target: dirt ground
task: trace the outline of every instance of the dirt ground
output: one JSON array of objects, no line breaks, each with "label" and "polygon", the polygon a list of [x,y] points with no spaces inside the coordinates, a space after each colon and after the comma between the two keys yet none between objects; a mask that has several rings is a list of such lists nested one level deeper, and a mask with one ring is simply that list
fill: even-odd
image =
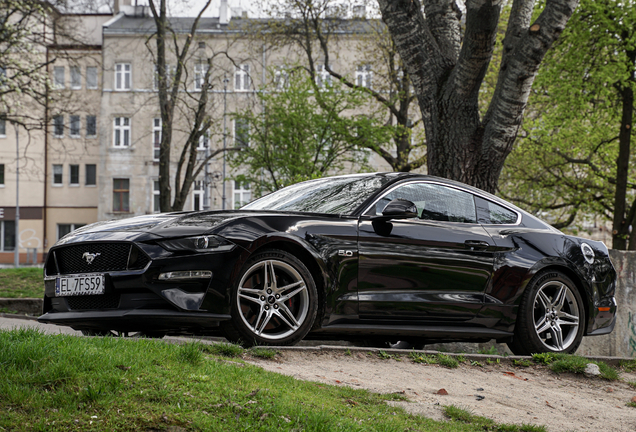
[{"label": "dirt ground", "polygon": [[[500,423],[528,423],[546,426],[550,432],[579,431],[636,431],[636,408],[625,406],[636,394],[636,390],[626,383],[636,381],[636,373],[623,373],[620,381],[608,381],[596,377],[590,378],[572,374],[556,374],[543,366],[515,367],[508,359],[491,365],[483,361],[483,367],[462,364],[456,369],[414,363],[409,360],[406,352],[400,361],[380,359],[377,354],[354,350],[350,355],[343,351],[318,350],[292,351],[283,350],[274,360],[252,359],[252,363],[267,370],[288,375],[299,379],[366,389],[381,393],[401,392],[411,401],[395,403],[409,412],[440,420],[445,419],[440,408],[445,405],[455,405],[467,409],[474,414],[490,418]],[[436,394],[441,389],[446,389],[447,395]]]}]

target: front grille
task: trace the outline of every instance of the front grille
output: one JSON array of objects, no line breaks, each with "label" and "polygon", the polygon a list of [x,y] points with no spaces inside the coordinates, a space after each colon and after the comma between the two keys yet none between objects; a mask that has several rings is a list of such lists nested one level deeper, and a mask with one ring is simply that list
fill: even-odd
[{"label": "front grille", "polygon": [[120,298],[120,294],[105,294],[103,295],[90,295],[66,297],[67,303],[70,310],[80,310],[103,309],[114,309],[119,307]]},{"label": "front grille", "polygon": [[[55,268],[55,260],[60,274],[74,274],[119,271],[142,269],[147,265],[150,260],[148,256],[133,244],[119,242],[121,243],[90,243],[79,245],[72,245],[56,249],[53,253],[54,257],[49,257],[47,265],[47,274],[50,274],[49,269]],[[89,254],[94,257],[90,265],[86,259]]]}]

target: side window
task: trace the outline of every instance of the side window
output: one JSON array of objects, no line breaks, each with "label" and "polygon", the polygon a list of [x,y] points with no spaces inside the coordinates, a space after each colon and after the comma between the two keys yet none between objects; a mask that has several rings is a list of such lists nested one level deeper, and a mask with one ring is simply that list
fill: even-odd
[{"label": "side window", "polygon": [[417,206],[419,219],[428,220],[470,223],[476,223],[476,215],[474,202],[472,194],[444,186],[435,184],[421,183],[411,183],[397,188],[377,202],[375,211],[377,215],[380,215],[386,206],[391,200],[398,199],[403,199],[411,201]]},{"label": "side window", "polygon": [[482,198],[476,196],[475,201],[477,209],[478,222],[482,224],[512,224],[516,223],[518,217],[516,213],[504,207]]}]

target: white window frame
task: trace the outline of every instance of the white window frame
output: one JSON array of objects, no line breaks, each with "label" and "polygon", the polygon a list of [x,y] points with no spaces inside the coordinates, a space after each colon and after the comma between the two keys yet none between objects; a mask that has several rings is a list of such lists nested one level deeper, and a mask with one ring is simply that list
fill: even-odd
[{"label": "white window frame", "polygon": [[114,71],[115,71],[114,78],[114,87],[116,91],[127,91],[131,89],[132,81],[132,65],[129,63],[116,63]]},{"label": "white window frame", "polygon": [[[95,138],[97,135],[97,116],[95,115],[87,115],[86,118],[86,138]],[[95,119],[95,125],[94,134],[89,134],[88,126],[89,122],[88,119],[91,117]]]},{"label": "white window frame", "polygon": [[360,64],[356,66],[355,79],[356,85],[362,87],[372,89],[372,82],[373,74],[371,64],[366,64]]},{"label": "white window frame", "polygon": [[[173,66],[166,64],[166,70],[167,88],[170,88],[173,82],[174,78],[176,74],[176,66]],[[155,66],[153,78],[153,90],[158,92],[159,88],[159,83],[158,68],[156,64]]]},{"label": "white window frame", "polygon": [[[63,138],[64,136],[64,116],[62,115],[57,115],[53,116],[53,134],[55,138]],[[57,133],[57,124],[56,119],[59,119],[57,118],[61,118],[61,122],[60,124],[62,133],[60,134]]]},{"label": "white window frame", "polygon": [[[131,144],[131,117],[115,117],[113,120],[113,147],[118,148],[130,148]],[[119,144],[117,143],[118,131],[120,140]]]},{"label": "white window frame", "polygon": [[209,130],[206,130],[199,138],[197,146],[197,150],[200,151],[204,151],[208,148],[209,148],[210,141]]},{"label": "white window frame", "polygon": [[316,70],[316,84],[321,88],[325,88],[332,85],[332,77],[327,70],[324,64],[319,64]]},{"label": "white window frame", "polygon": [[[98,89],[99,84],[98,81],[99,76],[98,73],[98,68],[96,67],[92,67],[88,66],[90,67],[86,67],[86,88],[89,89]],[[94,70],[95,79],[95,83],[93,87],[93,85],[89,85],[89,75],[89,70]]]},{"label": "white window frame", "polygon": [[[95,164],[85,164],[85,186],[88,187],[96,187],[97,183],[97,168],[96,170],[97,165]],[[95,167],[95,172],[94,183],[88,183],[88,166],[92,166]]]},{"label": "white window frame", "polygon": [[[199,180],[195,180],[193,183],[192,198],[192,207],[193,211],[198,211],[203,210],[204,186],[203,181]],[[197,210],[196,206],[197,198],[199,203],[199,207]]]},{"label": "white window frame", "polygon": [[70,88],[74,90],[81,89],[82,87],[82,81],[81,68],[78,66],[70,66]]},{"label": "white window frame", "polygon": [[[69,186],[78,187],[79,187],[80,183],[80,165],[78,164],[69,164]],[[73,183],[73,167],[76,167],[77,171],[77,182]]]},{"label": "white window frame", "polygon": [[153,118],[152,131],[151,139],[152,143],[153,161],[160,161],[160,147],[162,136],[162,118]]},{"label": "white window frame", "polygon": [[153,180],[152,191],[152,203],[153,207],[152,209],[152,213],[160,213],[160,195],[159,180]]},{"label": "white window frame", "polygon": [[[81,117],[78,115],[70,115],[69,118],[69,136],[72,138],[80,138],[81,136]],[[77,126],[74,130],[73,124],[73,120],[76,119],[77,121]],[[76,132],[78,133],[73,133]]]},{"label": "white window frame", "polygon": [[[65,67],[63,66],[54,66],[53,74],[54,88],[59,89],[64,89],[65,87]],[[59,72],[61,71],[61,76],[60,76]],[[61,81],[60,80],[61,77]]]},{"label": "white window frame", "polygon": [[235,180],[232,185],[233,190],[232,197],[232,209],[238,209],[252,200],[251,195],[251,189],[249,183],[247,183],[247,188],[245,188],[243,183]]},{"label": "white window frame", "polygon": [[196,63],[194,66],[194,87],[193,87],[195,91],[202,91],[205,75],[210,67],[207,63]]},{"label": "white window frame", "polygon": [[[64,169],[62,164],[53,164],[52,167],[52,185],[58,187],[63,186],[63,173]],[[56,181],[56,176],[59,175],[59,181]]]},{"label": "white window frame", "polygon": [[250,138],[249,136],[250,126],[248,121],[246,125],[247,127],[247,132],[248,134],[246,143],[239,143],[238,140],[237,131],[237,127],[242,121],[246,121],[247,120],[238,119],[234,119],[233,124],[233,143],[235,147],[249,147],[250,145]]},{"label": "white window frame", "polygon": [[235,67],[234,82],[234,90],[238,92],[242,92],[249,91],[251,86],[250,71],[250,64],[241,64]]},{"label": "white window frame", "polygon": [[289,86],[289,71],[283,66],[279,66],[275,68],[274,77],[274,86],[277,91],[282,91]]},{"label": "white window frame", "polygon": [[[6,221],[0,220],[0,252],[4,252],[15,251],[15,246],[11,249],[5,249],[6,226],[5,222],[13,222],[14,224],[14,238],[16,237],[15,230],[15,221]],[[14,243],[16,239],[15,238]]]}]

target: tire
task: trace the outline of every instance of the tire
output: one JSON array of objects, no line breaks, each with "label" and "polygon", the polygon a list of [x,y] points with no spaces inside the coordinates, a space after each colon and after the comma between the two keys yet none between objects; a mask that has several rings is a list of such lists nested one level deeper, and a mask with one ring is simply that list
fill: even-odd
[{"label": "tire", "polygon": [[114,337],[122,337],[151,338],[155,338],[160,339],[164,337],[166,333],[162,332],[122,332],[111,330],[81,330],[81,333],[85,336],[100,336],[105,337],[109,336]]},{"label": "tire", "polygon": [[231,320],[220,323],[224,335],[230,342],[239,343],[245,346],[262,345],[293,345],[302,340],[312,327],[317,313],[318,296],[314,280],[306,266],[298,259],[289,253],[281,250],[270,250],[257,254],[248,260],[243,267],[231,292]]},{"label": "tire", "polygon": [[584,304],[576,286],[566,275],[558,271],[549,271],[535,276],[530,282],[523,295],[518,314],[514,337],[508,345],[512,352],[517,355],[529,355],[535,353],[574,353],[579,346],[583,336],[585,324],[585,315]]}]

